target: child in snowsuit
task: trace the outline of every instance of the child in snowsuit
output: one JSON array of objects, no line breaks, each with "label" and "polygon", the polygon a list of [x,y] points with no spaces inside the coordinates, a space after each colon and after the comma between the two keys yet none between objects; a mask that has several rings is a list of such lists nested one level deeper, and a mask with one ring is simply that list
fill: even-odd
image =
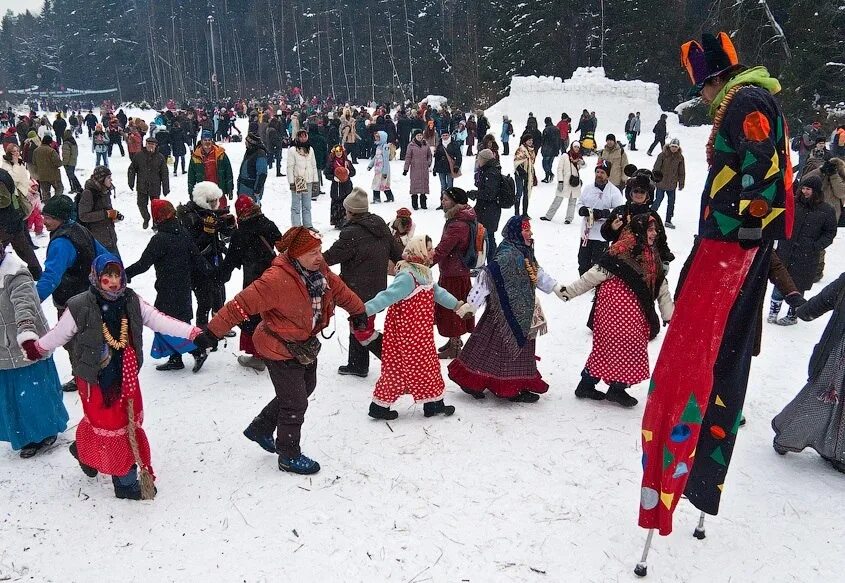
[{"label": "child in snowsuit", "polygon": [[[85,474],[92,478],[99,472],[112,475],[116,498],[136,500],[153,498],[156,493],[148,439],[141,425],[143,418],[143,405],[138,373],[143,361],[142,331],[145,326],[157,332],[193,340],[202,332],[199,328],[166,316],[145,302],[131,289],[127,287],[125,271],[119,258],[106,252],[94,259],[90,277],[92,288],[68,300],[67,307],[56,326],[38,340],[24,340],[21,345],[29,360],[35,361],[59,347],[71,343],[71,362],[84,413],[76,431],[76,440],[70,448]],[[138,467],[142,476],[138,480]]]},{"label": "child in snowsuit", "polygon": [[[391,285],[364,305],[371,323],[375,314],[387,308],[382,353],[382,371],[375,388],[369,414],[372,418],[390,420],[399,416],[389,408],[401,395],[411,394],[416,402],[423,404],[425,418],[440,414],[448,416],[454,414],[455,406],[446,406],[443,400],[444,384],[433,336],[435,302],[463,317],[471,312],[468,307],[434,282],[430,269],[432,249],[431,240],[427,235],[412,238],[404,250],[403,260],[396,265],[396,275]],[[373,338],[374,334],[371,329],[366,331],[356,331],[355,336],[362,344]]]}]

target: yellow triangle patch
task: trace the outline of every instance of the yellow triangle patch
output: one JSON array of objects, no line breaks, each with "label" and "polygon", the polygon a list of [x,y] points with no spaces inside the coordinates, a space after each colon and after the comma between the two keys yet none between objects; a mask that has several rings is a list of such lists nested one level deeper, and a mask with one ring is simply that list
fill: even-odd
[{"label": "yellow triangle patch", "polygon": [[661,501],[667,509],[670,509],[672,502],[674,498],[674,494],[670,492],[661,492],[660,497]]},{"label": "yellow triangle patch", "polygon": [[762,228],[766,228],[769,223],[776,218],[786,210],[783,208],[772,208],[770,212],[767,216],[762,219]]},{"label": "yellow triangle patch", "polygon": [[718,485],[717,486],[717,487],[720,491],[721,493],[723,490],[724,484],[720,484]]},{"label": "yellow triangle patch", "polygon": [[641,430],[642,435],[645,442],[649,442],[652,441],[653,437],[653,432],[649,430]]},{"label": "yellow triangle patch", "polygon": [[714,404],[721,407],[726,407],[726,406],[722,399],[717,395],[716,399]]},{"label": "yellow triangle patch", "polygon": [[745,209],[747,208],[751,201],[748,199],[744,199],[739,201],[739,211],[740,215],[744,213]]},{"label": "yellow triangle patch", "polygon": [[728,166],[724,166],[715,177],[711,186],[710,197],[712,198],[727,184],[735,177],[737,173],[733,169]]},{"label": "yellow triangle patch", "polygon": [[779,166],[778,155],[776,151],[771,158],[771,164],[770,168],[764,178],[764,180],[768,179],[778,173],[780,169]]}]

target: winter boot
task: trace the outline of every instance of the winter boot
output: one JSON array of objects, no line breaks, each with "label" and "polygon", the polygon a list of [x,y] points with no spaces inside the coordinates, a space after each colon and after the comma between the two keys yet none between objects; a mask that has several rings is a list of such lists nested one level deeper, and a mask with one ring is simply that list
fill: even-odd
[{"label": "winter boot", "polygon": [[529,403],[534,403],[538,401],[540,397],[538,394],[527,391],[523,391],[515,396],[507,399],[512,402]]},{"label": "winter boot", "polygon": [[396,419],[398,416],[398,412],[392,410],[388,407],[384,407],[379,405],[372,401],[369,408],[369,416],[375,419],[392,420]]},{"label": "winter boot", "polygon": [[165,363],[156,366],[156,370],[161,371],[181,370],[185,368],[184,365],[181,354],[175,354],[170,356],[169,360]]},{"label": "winter boot", "polygon": [[238,356],[237,360],[240,365],[246,368],[251,368],[257,371],[261,372],[266,369],[266,365],[264,361],[254,356],[250,355],[242,355]]},{"label": "winter boot", "polygon": [[783,301],[770,300],[770,311],[767,318],[767,322],[771,324],[777,323],[779,312]]},{"label": "winter boot", "polygon": [[285,457],[280,455],[278,459],[278,465],[280,470],[303,475],[310,475],[319,472],[320,468],[319,463],[300,453],[300,455],[294,458]]},{"label": "winter boot", "polygon": [[138,481],[130,485],[121,485],[115,481],[114,486],[115,495],[118,499],[133,500],[141,500],[141,491],[140,482]]},{"label": "winter boot", "polygon": [[437,348],[437,352],[442,352],[448,350],[450,346],[451,340],[451,338],[449,338],[446,343],[442,346]]},{"label": "winter boot", "polygon": [[463,344],[460,338],[450,338],[449,342],[443,351],[438,352],[438,359],[452,359],[457,358],[462,348]]},{"label": "winter boot", "polygon": [[146,230],[149,226],[150,221],[149,219],[145,219],[143,220],[142,229]]},{"label": "winter boot", "polygon": [[392,192],[393,191],[389,189],[385,191],[386,197],[386,202],[394,202],[394,196]]},{"label": "winter boot", "polygon": [[356,369],[351,366],[347,365],[343,365],[338,368],[338,374],[345,376],[355,376],[365,378],[368,376],[368,371]]},{"label": "winter boot", "polygon": [[75,392],[77,391],[77,387],[75,379],[71,379],[71,380],[64,383],[61,388],[63,392]]},{"label": "winter boot", "polygon": [[41,450],[54,444],[58,436],[48,436],[48,437],[39,442],[29,443],[22,447],[19,454],[21,458],[26,459],[33,457]]},{"label": "winter boot", "polygon": [[455,411],[455,407],[450,405],[445,405],[443,399],[437,401],[424,403],[423,408],[425,417],[430,417],[441,414],[445,416],[451,416]]},{"label": "winter boot", "polygon": [[463,387],[461,387],[461,390],[466,393],[473,397],[474,399],[478,400],[482,400],[486,398],[484,392],[477,392],[473,390]]},{"label": "winter boot", "polygon": [[260,424],[259,419],[254,419],[243,432],[244,436],[258,444],[261,448],[270,453],[276,453],[275,442],[272,433],[268,434],[260,430],[259,426]]},{"label": "winter boot", "polygon": [[606,400],[615,402],[626,408],[631,408],[637,405],[638,401],[637,399],[627,394],[626,390],[628,385],[618,382],[613,382],[609,384],[609,388],[606,395]]},{"label": "winter boot", "polygon": [[575,396],[578,398],[587,398],[595,400],[604,400],[607,396],[596,388],[596,386],[599,381],[599,379],[590,375],[588,369],[583,369],[581,374],[582,378],[575,390]]},{"label": "winter boot", "polygon": [[420,197],[420,208],[424,210],[427,210],[427,195],[425,194],[421,194]]},{"label": "winter boot", "polygon": [[200,371],[208,357],[208,352],[204,350],[196,350],[192,352],[195,361],[192,371],[194,374]]},{"label": "winter boot", "polygon": [[775,324],[782,326],[791,326],[797,324],[797,318],[791,308],[786,316],[777,320]]},{"label": "winter boot", "polygon": [[76,459],[80,466],[84,474],[90,478],[95,478],[98,474],[98,470],[83,463],[79,461],[78,454],[77,446],[75,441],[70,444],[69,448],[70,454]]},{"label": "winter boot", "polygon": [[415,194],[412,194],[411,197],[412,207],[415,211],[419,209],[419,195]]},{"label": "winter boot", "polygon": [[373,191],[373,198],[372,203],[375,204],[381,203],[381,195],[380,191]]}]

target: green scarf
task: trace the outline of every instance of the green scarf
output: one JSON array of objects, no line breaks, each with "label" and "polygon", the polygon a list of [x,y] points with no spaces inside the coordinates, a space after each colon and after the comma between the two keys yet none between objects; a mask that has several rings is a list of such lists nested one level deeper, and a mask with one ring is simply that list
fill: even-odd
[{"label": "green scarf", "polygon": [[728,81],[712,102],[709,109],[709,113],[711,117],[715,117],[716,112],[727,93],[736,85],[754,85],[767,90],[773,95],[781,91],[781,86],[778,80],[770,76],[768,70],[762,66],[757,66],[745,70],[739,73]]}]

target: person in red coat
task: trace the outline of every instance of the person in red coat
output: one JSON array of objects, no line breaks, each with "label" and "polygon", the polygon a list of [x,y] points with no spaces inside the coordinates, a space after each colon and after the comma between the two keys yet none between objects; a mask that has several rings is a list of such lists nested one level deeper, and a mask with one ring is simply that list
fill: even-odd
[{"label": "person in red coat", "polygon": [[[434,250],[432,262],[438,265],[440,272],[438,284],[460,301],[465,301],[471,288],[470,271],[463,259],[471,243],[471,225],[477,222],[475,211],[469,206],[467,193],[459,188],[453,187],[446,190],[440,199],[447,219],[440,242]],[[474,331],[474,318],[464,320],[453,311],[438,305],[435,310],[435,321],[439,335],[449,338],[449,342],[438,350],[438,357],[442,359],[456,358],[463,345],[461,335]]]}]

